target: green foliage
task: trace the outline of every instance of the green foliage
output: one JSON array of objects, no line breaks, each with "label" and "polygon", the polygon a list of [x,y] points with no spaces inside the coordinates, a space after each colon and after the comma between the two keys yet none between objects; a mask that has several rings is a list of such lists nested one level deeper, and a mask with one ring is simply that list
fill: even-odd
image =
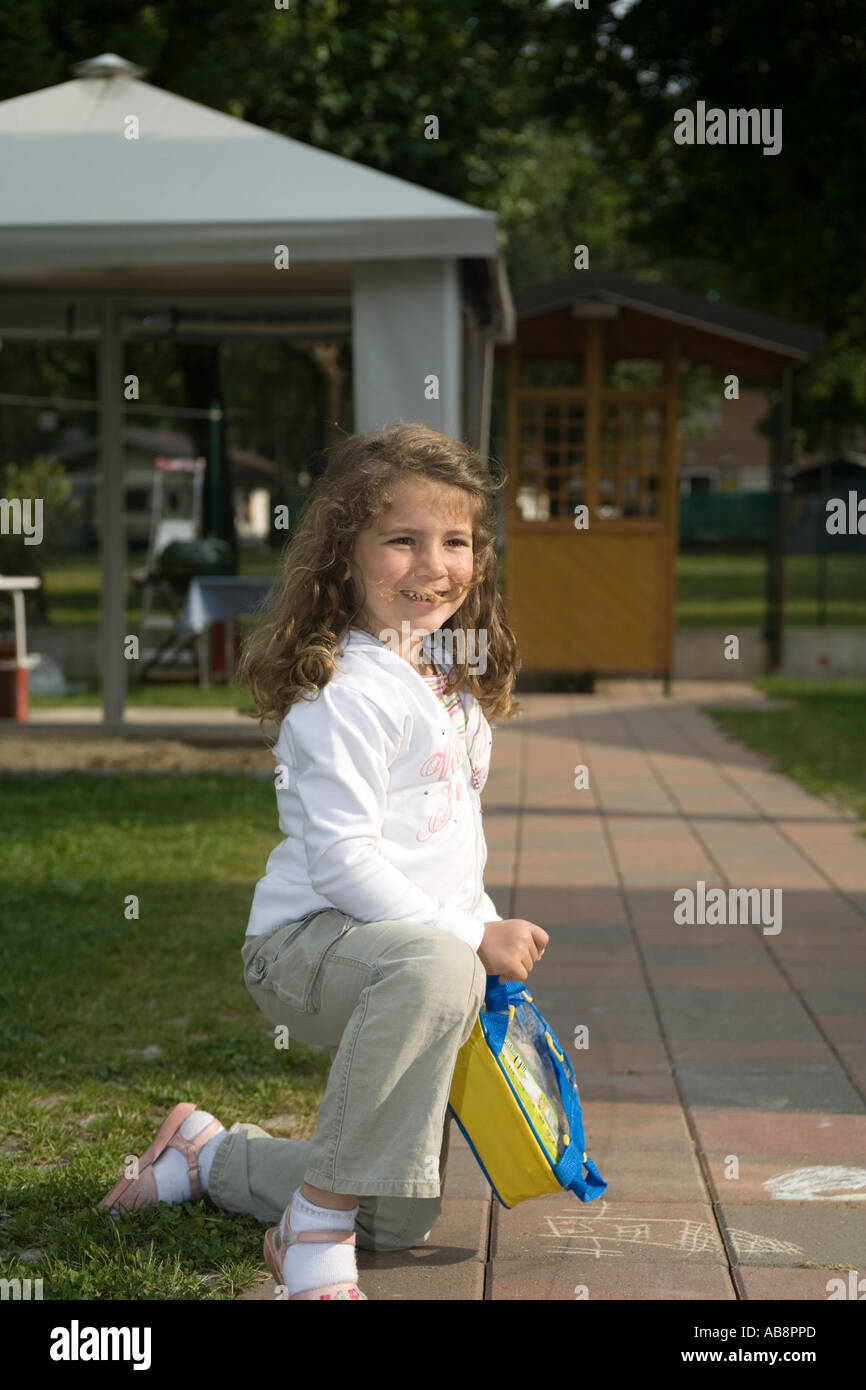
[{"label": "green foliage", "polygon": [[[693,0],[639,0],[628,6],[594,5],[578,20],[570,4],[550,6],[542,17],[537,52],[537,113],[576,139],[591,135],[603,162],[617,170],[626,201],[630,241],[642,243],[663,281],[824,330],[830,340],[822,356],[799,373],[796,414],[811,446],[832,446],[831,421],[837,443],[866,421],[866,317],[866,227],[858,200],[866,149],[866,129],[860,111],[866,54],[861,7],[851,0],[792,6],[783,0],[730,0],[723,5],[695,5]],[[672,141],[675,111],[694,108],[700,99],[709,107],[782,110],[782,152],[766,157],[759,146],[678,146]],[[589,62],[583,39],[588,25],[594,33]]]},{"label": "green foliage", "polygon": [[26,544],[24,535],[7,534],[0,537],[0,572],[8,574],[29,575],[41,574],[47,560],[57,553],[63,538],[80,505],[72,495],[72,484],[64,469],[56,460],[39,455],[27,467],[8,462],[0,478],[0,497],[42,500],[42,540],[40,544]]},{"label": "green foliage", "polygon": [[[690,0],[637,0],[629,6],[596,0],[585,10],[543,0],[296,0],[284,11],[256,0],[161,0],[121,8],[99,0],[67,0],[59,16],[39,0],[0,0],[0,100],[71,79],[71,64],[105,50],[118,52],[145,68],[145,81],[377,170],[496,212],[511,284],[516,288],[573,273],[572,247],[590,246],[590,265],[616,268],[820,328],[830,337],[826,351],[797,375],[796,422],[808,447],[842,447],[866,420],[866,225],[859,204],[866,138],[860,103],[866,47],[859,5],[850,0],[793,6],[782,0],[735,0],[707,7]],[[302,353],[285,346],[232,343],[221,348],[223,396],[233,443],[273,452],[272,419],[293,466],[322,443],[323,398],[319,375]],[[783,152],[765,157],[760,147],[676,146],[672,137],[674,112],[702,100],[712,106],[783,110]],[[4,346],[7,391],[43,388],[74,397],[91,368],[79,343]],[[143,399],[186,404],[188,348],[130,344],[129,359],[143,382]],[[432,114],[440,121],[439,139],[425,139],[425,123]]]}]

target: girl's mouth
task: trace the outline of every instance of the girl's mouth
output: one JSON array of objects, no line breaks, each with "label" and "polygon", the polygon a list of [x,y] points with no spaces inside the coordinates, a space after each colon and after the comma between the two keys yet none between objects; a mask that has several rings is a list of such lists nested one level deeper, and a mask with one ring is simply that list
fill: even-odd
[{"label": "girl's mouth", "polygon": [[438,594],[431,596],[423,591],[417,590],[409,590],[405,591],[399,591],[401,595],[411,602],[423,606],[432,607],[445,601],[445,595]]}]

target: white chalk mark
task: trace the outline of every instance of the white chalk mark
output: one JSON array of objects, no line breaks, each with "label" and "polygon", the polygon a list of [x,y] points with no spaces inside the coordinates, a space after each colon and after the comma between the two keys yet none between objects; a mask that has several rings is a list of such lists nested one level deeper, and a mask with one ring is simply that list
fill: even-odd
[{"label": "white chalk mark", "polygon": [[805,1253],[802,1248],[794,1244],[763,1235],[729,1228],[728,1232],[737,1260],[754,1254],[801,1255]]},{"label": "white chalk mark", "polygon": [[[602,1198],[595,1211],[543,1218],[548,1229],[541,1234],[551,1242],[550,1250],[557,1253],[590,1255],[597,1259],[604,1257],[623,1257],[628,1246],[650,1246],[678,1250],[690,1255],[710,1252],[722,1258],[724,1249],[716,1227],[710,1223],[677,1218],[648,1218],[643,1214],[634,1216],[614,1215],[609,1210],[610,1204]],[[801,1247],[768,1236],[732,1229],[729,1235],[738,1257],[757,1254],[803,1255]]]},{"label": "white chalk mark", "polygon": [[762,1184],[763,1188],[777,1200],[808,1201],[823,1201],[866,1200],[866,1168],[835,1166],[814,1166],[790,1171],[767,1180]]}]

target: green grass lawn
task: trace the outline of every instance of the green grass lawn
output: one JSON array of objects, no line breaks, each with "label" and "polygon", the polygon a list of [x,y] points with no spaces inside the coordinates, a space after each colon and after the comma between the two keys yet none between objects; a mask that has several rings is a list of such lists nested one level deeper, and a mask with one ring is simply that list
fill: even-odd
[{"label": "green grass lawn", "polygon": [[[679,627],[730,625],[732,629],[739,627],[760,627],[764,624],[766,593],[766,558],[762,555],[738,554],[681,555],[677,558],[677,593],[676,622]],[[866,625],[866,555],[840,555],[828,558],[826,620],[830,626]],[[788,556],[786,563],[785,618],[789,626],[813,626],[819,622],[817,600],[818,570],[817,556]]]},{"label": "green grass lawn", "polygon": [[[50,620],[54,625],[68,627],[96,627],[99,623],[99,599],[101,580],[98,555],[68,552],[47,568],[44,575],[44,583]],[[239,574],[251,577],[267,577],[276,573],[277,555],[245,551],[240,557]],[[141,618],[141,591],[130,580],[127,585],[127,618],[132,628],[137,628]],[[138,550],[127,557],[126,575],[144,567],[146,555]]]},{"label": "green grass lawn", "polygon": [[[202,691],[196,683],[143,683],[130,681],[127,693],[127,705],[137,707],[206,708],[226,708],[252,714],[255,708],[250,693],[234,683],[214,686]],[[93,680],[86,682],[89,689],[62,696],[29,696],[32,707],[95,707],[101,704],[101,696],[97,683]]]},{"label": "green grass lawn", "polygon": [[[854,811],[866,822],[866,679],[814,682],[780,678],[764,678],[753,683],[769,696],[791,702],[786,710],[752,711],[711,708],[707,710],[725,733],[771,758],[775,769],[791,777],[808,791]],[[860,833],[866,834],[866,824]]]},{"label": "green grass lawn", "polygon": [[[330,1058],[292,1041],[288,1051],[275,1050],[272,1029],[243,987],[240,952],[254,884],[278,838],[270,781],[235,775],[7,774],[0,776],[0,834],[6,867],[0,885],[0,1049],[3,1077],[0,1102],[0,1180],[4,1194],[0,1224],[0,1278],[42,1278],[44,1299],[228,1299],[263,1273],[263,1226],[249,1216],[224,1214],[209,1201],[135,1215],[118,1224],[95,1206],[120,1175],[126,1155],[141,1154],[166,1113],[180,1100],[193,1100],[229,1125],[237,1121],[259,1122],[289,1109],[309,1126],[324,1091]],[[140,900],[140,919],[125,920],[124,901],[132,893]],[[22,1251],[37,1251],[33,1264],[19,1262]]]},{"label": "green grass lawn", "polygon": [[[764,555],[710,554],[678,556],[676,622],[685,627],[727,625],[757,627],[764,622],[766,563]],[[97,556],[69,554],[45,572],[45,583],[50,619],[55,625],[95,627],[99,621],[99,568]],[[866,625],[866,556],[842,555],[827,560],[827,622],[831,625]],[[793,626],[808,626],[818,623],[817,593],[818,559],[812,556],[790,556],[786,566],[786,620]],[[266,577],[276,572],[277,554],[242,553],[239,572],[252,577]],[[141,614],[139,590],[128,585],[128,623],[137,630]],[[142,567],[144,558],[139,554],[129,559],[127,571]]]}]

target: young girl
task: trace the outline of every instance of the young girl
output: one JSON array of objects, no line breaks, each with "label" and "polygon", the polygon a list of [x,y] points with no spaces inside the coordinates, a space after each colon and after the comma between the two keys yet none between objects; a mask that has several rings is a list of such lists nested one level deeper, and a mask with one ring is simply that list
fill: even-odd
[{"label": "young girl", "polygon": [[225,1127],[191,1102],[176,1106],[139,1162],[137,1178],[123,1178],[101,1203],[116,1213],[209,1195],[219,1206],[277,1224],[265,1236],[265,1258],[276,1281],[292,1299],[361,1299],[353,1247],[399,1251],[426,1240],[439,1214],[448,1150],[447,1103],[458,1051],[467,1040],[484,999],[488,974],[525,982],[549,940],[547,932],[525,919],[500,919],[482,884],[486,852],[479,798],[487,778],[492,720],[520,712],[511,695],[520,661],[497,589],[492,510],[494,484],[476,452],[425,426],[400,422],[384,431],[341,441],[313,491],[283,558],[268,617],[248,642],[242,668],[272,734],[280,831],[284,834],[255,890],[242,953],[246,986],[269,1020],[303,1043],[329,1048],[332,1065],[313,1141],[274,1139],[254,1124]]}]

